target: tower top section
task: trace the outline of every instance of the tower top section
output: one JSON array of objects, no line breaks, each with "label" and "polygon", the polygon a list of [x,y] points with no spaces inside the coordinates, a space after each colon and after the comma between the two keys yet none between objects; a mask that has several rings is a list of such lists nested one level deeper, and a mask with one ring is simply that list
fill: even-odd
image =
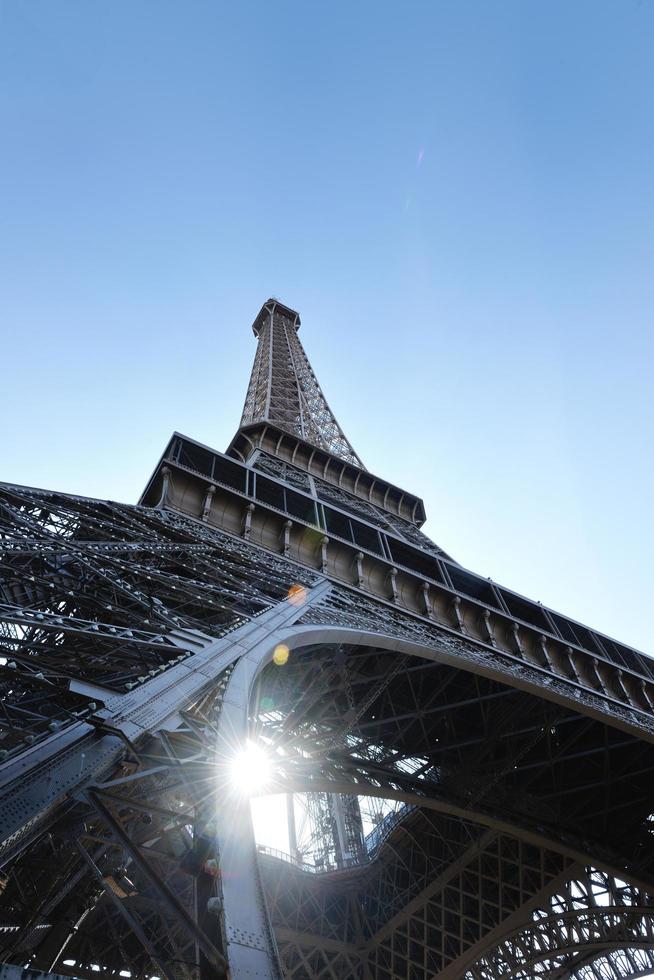
[{"label": "tower top section", "polygon": [[325,398],[297,334],[300,323],[299,313],[275,299],[269,299],[262,307],[253,324],[253,332],[259,341],[240,425],[240,429],[261,423],[267,423],[292,434],[317,448],[361,469],[365,468],[340,427]]},{"label": "tower top section", "polygon": [[271,313],[277,312],[281,316],[292,322],[297,332],[301,324],[300,314],[296,311],[286,306],[274,297],[267,300],[263,305],[252,325],[253,334],[258,338],[268,321]]}]

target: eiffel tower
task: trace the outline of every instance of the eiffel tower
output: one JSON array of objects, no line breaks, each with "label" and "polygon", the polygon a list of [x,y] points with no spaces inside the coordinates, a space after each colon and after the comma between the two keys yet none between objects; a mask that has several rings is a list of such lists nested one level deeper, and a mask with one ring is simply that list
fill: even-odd
[{"label": "eiffel tower", "polygon": [[[136,506],[5,484],[0,485],[1,570],[0,575],[0,976],[151,980],[274,980],[481,980],[543,978],[609,980],[654,974],[654,660],[463,567],[420,531],[426,515],[420,498],[368,472],[341,429],[317,382],[298,336],[300,316],[276,300],[267,301],[254,322],[257,350],[240,426],[225,454],[174,433]],[[254,835],[251,813],[268,799],[266,834]]]}]

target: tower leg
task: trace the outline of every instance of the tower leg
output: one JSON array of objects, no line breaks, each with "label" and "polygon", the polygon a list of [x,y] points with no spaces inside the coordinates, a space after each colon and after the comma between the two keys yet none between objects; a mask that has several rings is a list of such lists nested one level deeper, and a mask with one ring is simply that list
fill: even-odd
[{"label": "tower leg", "polygon": [[[266,620],[266,628],[255,634],[231,674],[226,687],[219,720],[216,757],[218,777],[224,794],[219,801],[216,823],[216,849],[220,862],[223,909],[223,928],[230,973],[235,978],[255,977],[259,980],[280,980],[279,960],[260,881],[256,847],[248,796],[239,793],[229,779],[236,755],[247,743],[249,717],[248,705],[255,678],[263,662],[270,657],[277,642],[283,641],[286,630],[297,616],[297,610],[292,603],[283,602]],[[308,592],[303,608],[320,601],[331,588],[325,581]]]},{"label": "tower leg", "polygon": [[294,794],[290,793],[286,795],[287,822],[287,826],[289,846],[289,852],[292,857],[297,860],[299,858],[297,840],[297,832],[295,816],[295,803]]}]

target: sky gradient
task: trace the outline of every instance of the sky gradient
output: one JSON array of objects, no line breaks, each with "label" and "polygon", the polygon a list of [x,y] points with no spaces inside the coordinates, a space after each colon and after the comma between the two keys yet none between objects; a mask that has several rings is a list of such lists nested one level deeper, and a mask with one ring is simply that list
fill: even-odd
[{"label": "sky gradient", "polygon": [[425,498],[428,534],[464,565],[651,653],[652,518],[652,393],[654,269],[654,3],[649,0],[433,0],[427,3],[259,3],[0,0],[0,310],[4,369],[0,397],[4,481],[135,502],[173,429],[223,450],[237,427],[256,345],[249,326],[263,301],[273,294],[302,314],[301,338],[338,421],[369,469]]}]

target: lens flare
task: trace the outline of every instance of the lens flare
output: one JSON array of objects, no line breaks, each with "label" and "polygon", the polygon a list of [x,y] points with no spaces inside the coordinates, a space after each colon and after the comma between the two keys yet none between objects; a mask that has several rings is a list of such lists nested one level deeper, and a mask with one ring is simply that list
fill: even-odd
[{"label": "lens flare", "polygon": [[307,591],[305,587],[296,583],[291,586],[288,591],[288,598],[291,603],[298,606],[302,605],[306,602],[307,596]]},{"label": "lens flare", "polygon": [[290,652],[289,647],[281,643],[275,647],[273,654],[273,661],[275,665],[282,666],[286,664],[289,658]]}]

